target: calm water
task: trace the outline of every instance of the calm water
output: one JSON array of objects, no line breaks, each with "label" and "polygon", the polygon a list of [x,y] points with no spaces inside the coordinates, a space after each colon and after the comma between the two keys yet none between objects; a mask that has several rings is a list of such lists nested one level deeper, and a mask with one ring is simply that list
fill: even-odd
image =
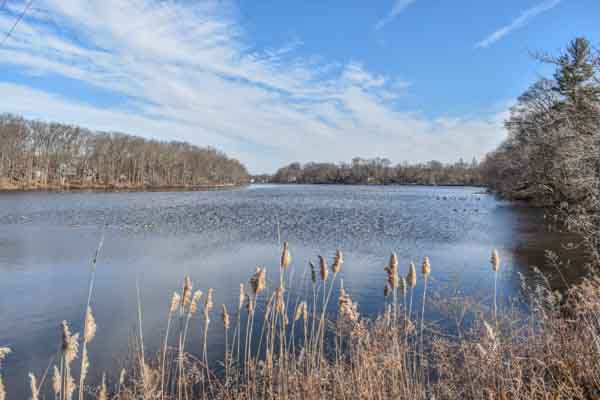
[{"label": "calm water", "polygon": [[[80,331],[89,275],[89,262],[104,230],[105,236],[104,248],[100,257],[92,302],[99,331],[91,347],[92,370],[96,375],[122,358],[128,347],[128,338],[136,323],[136,277],[139,278],[144,314],[144,335],[148,350],[154,350],[165,324],[167,306],[172,292],[178,290],[185,275],[190,275],[198,289],[215,288],[215,303],[236,304],[239,282],[247,282],[256,265],[264,265],[276,272],[280,251],[276,241],[278,222],[282,239],[290,242],[293,259],[291,270],[298,282],[305,278],[307,261],[321,254],[331,257],[338,246],[344,250],[345,262],[342,276],[345,286],[359,303],[361,314],[375,314],[383,309],[382,289],[385,277],[383,270],[392,249],[398,253],[402,271],[410,260],[420,261],[425,254],[430,257],[433,269],[431,285],[441,291],[458,285],[467,293],[489,296],[492,279],[489,262],[490,249],[497,247],[503,259],[499,287],[504,299],[519,295],[520,287],[516,272],[530,274],[531,265],[543,266],[544,249],[558,249],[558,236],[545,233],[545,222],[540,211],[498,200],[474,188],[408,187],[292,186],[261,185],[225,191],[158,193],[34,193],[0,194],[0,345],[14,349],[3,367],[9,398],[22,398],[28,370],[40,376],[57,350],[60,320],[70,321],[73,331]],[[222,333],[216,310],[209,339],[211,356],[221,355]],[[578,271],[570,271],[567,279],[576,278]],[[199,334],[200,320],[192,328]],[[200,338],[190,349],[199,348]]]}]

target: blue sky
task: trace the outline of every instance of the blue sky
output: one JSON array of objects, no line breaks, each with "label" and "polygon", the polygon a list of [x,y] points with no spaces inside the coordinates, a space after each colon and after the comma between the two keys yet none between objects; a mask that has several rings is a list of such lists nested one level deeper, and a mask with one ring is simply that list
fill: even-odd
[{"label": "blue sky", "polygon": [[[208,0],[35,0],[26,16],[0,50],[0,111],[17,113],[30,117],[74,123],[94,129],[125,132],[165,140],[184,140],[201,145],[212,145],[243,161],[253,173],[272,172],[287,161],[342,161],[357,156],[385,156],[395,162],[481,158],[506,136],[502,123],[516,97],[536,79],[552,71],[530,58],[531,51],[557,52],[573,37],[584,35],[600,46],[600,2],[596,0],[454,0],[306,1]],[[8,0],[0,12],[0,31],[7,32],[25,6],[25,1]]]}]

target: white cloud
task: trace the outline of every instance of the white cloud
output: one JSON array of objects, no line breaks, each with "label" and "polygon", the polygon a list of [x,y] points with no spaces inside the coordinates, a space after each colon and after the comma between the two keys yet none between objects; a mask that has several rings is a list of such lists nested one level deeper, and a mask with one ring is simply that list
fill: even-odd
[{"label": "white cloud", "polygon": [[[493,112],[486,116],[449,119],[430,119],[419,113],[398,110],[390,103],[405,91],[409,84],[397,78],[372,73],[359,62],[342,64],[300,58],[294,55],[302,42],[298,40],[264,52],[247,50],[252,47],[236,19],[236,7],[223,1],[185,2],[142,0],[37,0],[35,12],[17,28],[15,35],[0,52],[0,65],[12,65],[33,76],[58,74],[119,95],[125,104],[109,107],[95,106],[93,99],[83,102],[85,93],[55,93],[27,85],[0,81],[0,110],[38,118],[74,123],[94,129],[115,130],[166,140],[186,140],[197,144],[215,146],[244,162],[252,172],[271,171],[289,161],[341,161],[357,156],[385,156],[395,161],[454,160],[460,157],[481,156],[500,142],[505,135],[499,115]],[[0,31],[10,22],[10,17],[0,16]]]},{"label": "white cloud", "polygon": [[416,1],[417,0],[395,0],[394,4],[393,4],[392,8],[385,17],[381,19],[376,23],[375,27],[377,30],[381,29],[399,15],[399,14]]},{"label": "white cloud", "polygon": [[546,11],[551,10],[559,4],[561,0],[547,0],[535,6],[525,10],[509,24],[504,26],[492,33],[487,37],[475,45],[476,48],[487,48],[510,33],[526,25],[530,20]]}]

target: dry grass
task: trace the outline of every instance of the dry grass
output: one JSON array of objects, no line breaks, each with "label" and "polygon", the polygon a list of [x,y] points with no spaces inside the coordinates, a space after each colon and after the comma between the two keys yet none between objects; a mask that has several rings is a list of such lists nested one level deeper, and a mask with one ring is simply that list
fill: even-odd
[{"label": "dry grass", "polygon": [[[383,314],[373,319],[362,318],[357,303],[336,279],[342,272],[343,254],[336,250],[330,274],[325,257],[319,257],[319,270],[311,263],[310,289],[306,298],[298,298],[286,285],[285,273],[292,267],[290,248],[286,242],[281,257],[278,285],[268,292],[266,270],[259,266],[249,280],[248,294],[240,284],[239,304],[231,317],[224,304],[216,327],[225,335],[225,350],[222,362],[209,365],[207,354],[207,336],[213,303],[213,290],[208,289],[202,309],[202,354],[197,358],[185,351],[190,316],[197,312],[202,292],[192,292],[193,282],[186,277],[181,293],[175,293],[165,308],[167,323],[163,346],[155,359],[137,353],[128,369],[114,372],[114,383],[103,377],[101,386],[83,389],[85,374],[79,377],[79,398],[125,400],[146,399],[357,399],[600,399],[600,277],[594,274],[562,296],[540,287],[532,294],[527,315],[513,309],[497,310],[495,295],[496,274],[501,264],[496,250],[491,253],[490,291],[494,290],[494,304],[488,305],[492,312],[471,308],[466,299],[461,306],[461,317],[452,333],[439,330],[425,322],[425,303],[427,299],[427,280],[435,271],[427,257],[422,264],[423,285],[421,314],[415,316],[410,312],[417,281],[416,266],[410,262],[406,280],[398,275],[398,257],[393,253],[382,277],[387,293],[394,293]],[[61,353],[50,384],[57,400],[72,400],[76,383],[71,375],[71,365],[78,356],[79,336],[70,332],[67,323],[63,321]],[[97,331],[91,308],[85,314],[82,363],[88,369],[87,348]],[[43,392],[32,374],[32,398]],[[11,351],[0,347],[0,362]],[[0,400],[4,400],[4,390],[0,379]],[[143,348],[143,340],[140,334],[137,349]],[[407,289],[411,290],[407,305]],[[331,302],[334,293],[339,297]]]}]

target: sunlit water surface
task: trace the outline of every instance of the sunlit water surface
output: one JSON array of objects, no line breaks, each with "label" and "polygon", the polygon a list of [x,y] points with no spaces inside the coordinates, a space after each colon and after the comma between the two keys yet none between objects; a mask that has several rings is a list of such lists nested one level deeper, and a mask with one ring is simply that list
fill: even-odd
[{"label": "sunlit water surface", "polygon": [[[136,325],[136,279],[139,283],[143,313],[144,339],[148,353],[155,352],[166,323],[166,312],[171,294],[180,288],[183,276],[189,275],[199,289],[215,288],[215,303],[236,307],[239,283],[246,282],[258,264],[268,267],[273,283],[279,260],[278,234],[290,244],[293,260],[290,272],[297,288],[307,281],[307,264],[321,254],[331,259],[336,248],[344,249],[343,284],[357,302],[362,315],[374,315],[384,309],[383,290],[385,275],[383,271],[392,250],[398,253],[402,273],[412,259],[418,264],[425,254],[430,257],[433,271],[429,286],[440,294],[456,287],[489,303],[493,277],[488,259],[492,248],[497,248],[503,258],[498,287],[503,301],[520,295],[518,272],[531,276],[531,265],[544,266],[544,249],[559,249],[559,236],[547,233],[543,213],[517,204],[500,201],[476,188],[258,185],[230,190],[201,192],[87,193],[0,193],[0,346],[10,346],[14,352],[6,360],[3,373],[10,398],[24,398],[28,370],[41,376],[58,349],[59,321],[69,320],[73,331],[80,331],[87,294],[91,259],[104,231],[104,246],[99,259],[92,304],[99,329],[90,349],[93,381],[105,369],[116,375],[118,362],[126,356],[130,337]],[[221,306],[215,309],[209,336],[209,351],[212,359],[222,357],[223,335],[218,315]],[[200,319],[191,325],[189,350],[198,352],[200,345]],[[567,271],[566,280],[575,278],[579,271]]]}]

